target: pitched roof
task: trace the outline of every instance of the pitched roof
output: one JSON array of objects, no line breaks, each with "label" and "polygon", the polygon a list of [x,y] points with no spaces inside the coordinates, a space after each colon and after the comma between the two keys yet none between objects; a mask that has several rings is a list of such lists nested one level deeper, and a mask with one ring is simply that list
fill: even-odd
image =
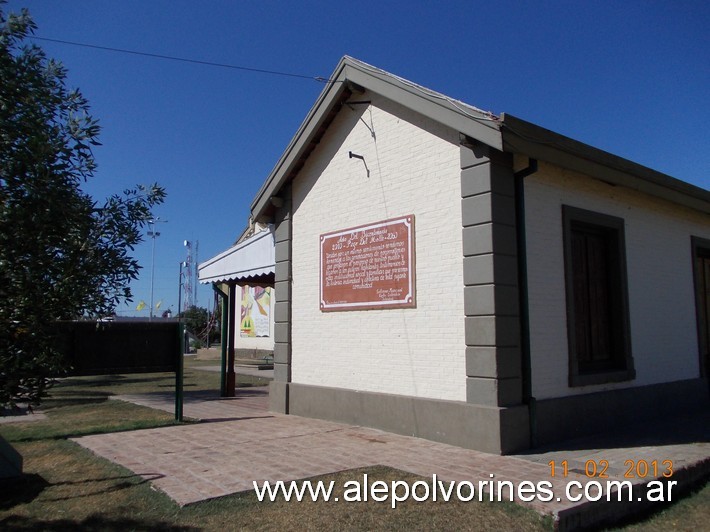
[{"label": "pitched roof", "polygon": [[591,176],[614,185],[623,186],[672,201],[710,214],[710,191],[703,189],[551,131],[506,113],[496,116],[345,55],[340,62],[310,111],[257,194],[251,205],[252,217],[256,220],[270,215],[273,210],[272,197],[277,196],[282,186],[296,175],[318,143],[342,105],[352,96],[367,90],[403,105],[424,116],[448,126],[464,136],[501,151],[521,154]]}]

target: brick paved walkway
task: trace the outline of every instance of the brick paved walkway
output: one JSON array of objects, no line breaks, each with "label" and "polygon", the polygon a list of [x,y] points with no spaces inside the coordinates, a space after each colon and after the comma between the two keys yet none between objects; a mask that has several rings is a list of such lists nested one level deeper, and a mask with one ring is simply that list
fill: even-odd
[{"label": "brick paved walkway", "polygon": [[[710,439],[701,435],[698,441],[613,449],[602,441],[595,449],[579,445],[560,450],[524,456],[497,456],[412,437],[401,436],[372,429],[268,412],[266,388],[240,388],[235,398],[218,400],[203,394],[186,395],[184,415],[204,421],[196,424],[82,437],[75,441],[97,454],[122,465],[147,479],[181,505],[252,489],[253,482],[301,479],[354,468],[383,465],[431,478],[434,473],[442,480],[470,481],[476,484],[494,474],[495,480],[552,482],[556,501],[523,503],[540,512],[554,514],[561,530],[589,524],[607,512],[617,515],[629,511],[628,505],[594,505],[571,502],[564,497],[566,483],[573,480],[585,483],[590,480],[583,474],[586,460],[608,460],[610,479],[619,478],[624,472],[623,461],[644,459],[648,461],[674,459],[675,478],[683,479],[683,469],[689,470],[688,480],[710,471]],[[173,399],[168,395],[118,396],[117,398],[173,412]],[[570,461],[568,478],[551,478],[548,461]]]}]

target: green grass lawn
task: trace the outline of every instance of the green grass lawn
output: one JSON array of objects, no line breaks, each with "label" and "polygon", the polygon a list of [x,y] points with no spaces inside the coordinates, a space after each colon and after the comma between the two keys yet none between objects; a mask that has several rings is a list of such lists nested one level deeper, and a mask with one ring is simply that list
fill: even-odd
[{"label": "green grass lawn", "polygon": [[[175,423],[172,414],[110,399],[111,395],[172,390],[175,376],[169,374],[149,374],[65,379],[52,389],[51,396],[42,407],[48,418],[41,421],[0,425],[0,433],[23,455],[25,474],[21,479],[0,482],[0,529],[5,530],[211,530],[342,529],[365,530],[550,530],[552,522],[525,508],[510,503],[406,502],[392,510],[387,503],[368,502],[356,503],[339,502],[258,502],[254,491],[233,495],[180,508],[162,493],[153,489],[149,482],[66,439],[80,435],[169,425]],[[710,519],[710,485],[643,521],[627,527],[634,530],[706,529]],[[367,472],[371,480],[403,480],[413,482],[421,478],[381,466],[317,477],[340,485]],[[218,390],[219,373],[194,370],[193,367],[212,363],[187,358],[185,373],[185,390]],[[264,385],[267,380],[240,376],[238,386]]]}]

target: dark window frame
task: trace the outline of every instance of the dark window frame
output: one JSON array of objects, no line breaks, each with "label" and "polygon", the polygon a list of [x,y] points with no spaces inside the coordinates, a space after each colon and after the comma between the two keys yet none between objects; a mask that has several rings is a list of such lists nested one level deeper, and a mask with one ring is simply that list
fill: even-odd
[{"label": "dark window frame", "polygon": [[[635,371],[631,345],[625,237],[625,224],[624,219],[570,206],[563,205],[562,210],[567,323],[569,378],[569,387],[577,387],[626,381],[635,379]],[[606,368],[589,369],[580,364],[577,343],[574,283],[574,268],[572,248],[572,236],[574,231],[603,234],[608,240],[610,255],[609,275],[614,288],[608,293],[613,300],[614,315],[610,316],[611,330],[616,355]]]}]

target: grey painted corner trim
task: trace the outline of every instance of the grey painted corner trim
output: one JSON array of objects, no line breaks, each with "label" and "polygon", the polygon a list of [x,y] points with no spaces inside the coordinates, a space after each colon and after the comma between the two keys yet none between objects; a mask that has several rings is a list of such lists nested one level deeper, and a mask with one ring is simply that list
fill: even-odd
[{"label": "grey painted corner trim", "polygon": [[505,225],[515,225],[515,201],[513,197],[488,192],[468,197],[462,199],[462,222],[464,227],[493,222],[493,221]]},{"label": "grey painted corner trim", "polygon": [[463,255],[466,257],[491,253],[504,255],[515,256],[517,252],[516,233],[515,227],[493,222],[471,226],[463,227]]},{"label": "grey painted corner trim", "polygon": [[489,284],[485,285],[464,286],[464,311],[466,316],[485,316],[489,315],[502,316],[519,316],[519,303],[518,290],[517,286],[509,286]]},{"label": "grey painted corner trim", "polygon": [[275,248],[274,252],[275,256],[275,263],[290,261],[291,253],[291,240],[284,240],[275,243]]},{"label": "grey painted corner trim", "polygon": [[289,395],[288,390],[289,384],[285,382],[273,381],[269,384],[269,411],[285,414],[289,414],[289,401],[288,403]]},{"label": "grey painted corner trim", "polygon": [[522,405],[522,387],[520,377],[506,378],[495,377],[491,378],[475,376],[466,378],[467,396],[467,403],[498,407],[508,407]]},{"label": "grey painted corner trim", "polygon": [[[276,242],[275,296],[274,309],[274,382],[288,383],[291,379],[291,329],[292,305],[291,301],[292,263],[291,249],[292,221],[292,197],[290,183],[283,188],[282,201],[275,213],[276,230],[290,237],[286,240]],[[287,412],[288,404],[286,388],[279,388],[284,399],[275,399],[279,404],[284,403],[279,411]]]},{"label": "grey painted corner trim", "polygon": [[704,213],[710,213],[710,191],[675,178],[541,127],[503,112],[501,128],[504,150],[508,152],[524,154],[531,158],[545,161],[570,170],[584,174],[616,186],[622,186],[686,206]]},{"label": "grey painted corner trim", "polygon": [[519,347],[474,346],[466,346],[466,375],[469,377],[499,378],[503,379],[518,378],[522,377],[521,368],[521,351]]},{"label": "grey painted corner trim", "polygon": [[516,256],[496,254],[492,253],[468,256],[463,258],[464,274],[464,286],[472,286],[490,284],[513,286],[517,286],[518,282],[516,266],[517,268]]},{"label": "grey painted corner trim", "polygon": [[283,364],[275,362],[274,365],[274,379],[271,383],[289,383],[291,379],[291,367],[290,363],[287,364]]}]

